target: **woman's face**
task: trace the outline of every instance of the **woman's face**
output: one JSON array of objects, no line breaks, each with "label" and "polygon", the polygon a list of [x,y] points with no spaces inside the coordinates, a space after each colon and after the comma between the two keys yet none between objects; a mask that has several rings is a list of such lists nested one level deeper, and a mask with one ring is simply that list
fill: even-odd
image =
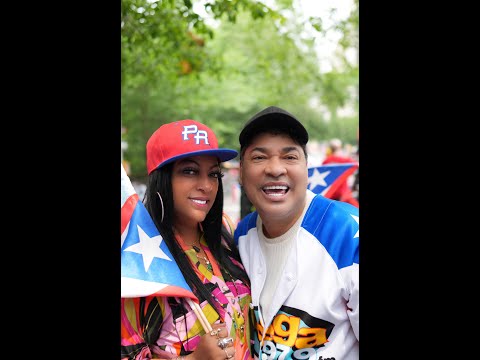
[{"label": "woman's face", "polygon": [[217,157],[203,155],[201,156],[194,156],[178,160],[173,164],[172,183],[174,206],[174,224],[177,228],[179,225],[190,226],[194,226],[203,221],[212,207],[217,194],[221,172],[220,166]]}]

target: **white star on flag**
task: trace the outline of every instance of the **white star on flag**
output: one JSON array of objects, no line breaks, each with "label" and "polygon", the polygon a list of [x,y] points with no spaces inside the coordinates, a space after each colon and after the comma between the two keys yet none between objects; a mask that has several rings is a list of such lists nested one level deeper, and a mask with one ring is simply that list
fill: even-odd
[{"label": "white star on flag", "polygon": [[137,225],[139,237],[140,242],[130,246],[124,250],[140,254],[142,254],[145,271],[147,272],[154,257],[161,258],[171,261],[171,259],[161,250],[160,245],[163,240],[162,236],[158,235],[153,237],[149,237],[141,227]]},{"label": "white star on flag", "polygon": [[319,185],[323,187],[327,186],[327,184],[325,180],[325,177],[329,175],[331,171],[328,171],[320,173],[316,167],[313,171],[312,175],[309,179],[309,189],[313,189],[317,186]]},{"label": "white star on flag", "polygon": [[[354,215],[351,215],[353,219],[357,222],[358,225],[359,223],[359,217]],[[354,238],[360,237],[359,236],[359,228],[354,236]]]}]

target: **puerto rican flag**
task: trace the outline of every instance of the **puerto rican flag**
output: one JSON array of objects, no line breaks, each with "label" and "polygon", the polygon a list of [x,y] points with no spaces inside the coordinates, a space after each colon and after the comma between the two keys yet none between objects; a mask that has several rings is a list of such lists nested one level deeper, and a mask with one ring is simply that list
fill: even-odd
[{"label": "puerto rican flag", "polygon": [[357,161],[354,163],[329,164],[308,168],[308,188],[315,193],[320,194],[329,199],[339,185],[355,172],[359,165]]},{"label": "puerto rican flag", "polygon": [[126,298],[150,296],[170,296],[190,298],[197,303],[199,302],[186,282],[180,270],[148,212],[135,191],[122,165],[121,184],[121,297]]}]

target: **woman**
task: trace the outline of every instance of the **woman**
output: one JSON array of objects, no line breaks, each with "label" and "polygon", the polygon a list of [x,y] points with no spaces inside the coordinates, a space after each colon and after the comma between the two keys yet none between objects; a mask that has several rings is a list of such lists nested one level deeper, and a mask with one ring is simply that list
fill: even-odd
[{"label": "woman", "polygon": [[183,120],[163,125],[153,133],[146,146],[147,167],[149,178],[144,200],[145,206],[193,292],[199,300],[202,310],[214,330],[206,333],[197,317],[184,298],[158,297],[122,299],[122,332],[121,347],[122,359],[177,359],[188,360],[231,359],[240,360],[251,359],[249,348],[250,338],[249,320],[250,284],[232,237],[233,228],[223,210],[223,189],[220,163],[234,158],[239,153],[230,149],[219,149],[215,133],[205,125],[193,120]]}]

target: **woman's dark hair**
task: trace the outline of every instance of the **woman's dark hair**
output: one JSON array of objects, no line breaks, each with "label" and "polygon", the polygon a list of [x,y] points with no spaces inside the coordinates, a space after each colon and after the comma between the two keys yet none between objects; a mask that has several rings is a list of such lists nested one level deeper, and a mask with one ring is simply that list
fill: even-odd
[{"label": "woman's dark hair", "polygon": [[[207,300],[215,310],[217,307],[210,291],[200,280],[191,266],[188,258],[176,240],[173,231],[173,219],[174,207],[172,181],[173,163],[170,163],[152,172],[149,176],[146,192],[143,201],[156,226],[167,245],[188,284],[200,301]],[[211,252],[222,270],[225,281],[239,279],[248,285],[250,284],[248,276],[244,270],[233,263],[231,257],[241,263],[240,255],[231,235],[222,223],[223,205],[223,186],[221,177],[218,177],[218,192],[212,207],[202,224],[205,239]],[[162,206],[157,191],[162,196],[164,211],[162,223]],[[222,247],[222,236],[230,248]],[[234,279],[227,279],[229,274]]]}]

